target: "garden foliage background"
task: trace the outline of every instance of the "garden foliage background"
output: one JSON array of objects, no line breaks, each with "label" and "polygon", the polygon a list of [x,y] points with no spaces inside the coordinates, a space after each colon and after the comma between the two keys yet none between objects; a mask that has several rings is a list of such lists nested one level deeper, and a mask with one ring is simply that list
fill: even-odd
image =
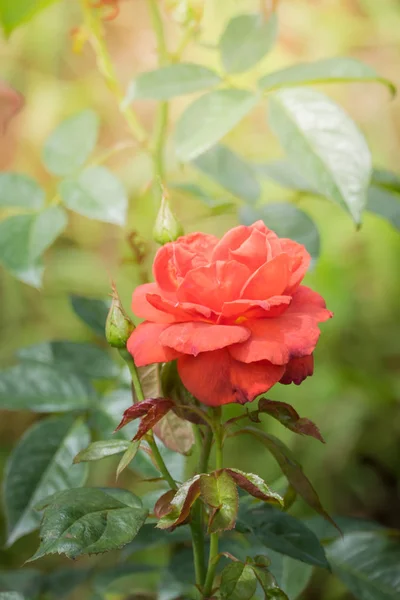
[{"label": "garden foliage background", "polygon": [[[335,312],[334,320],[325,325],[316,354],[316,373],[299,387],[275,387],[269,397],[288,402],[319,425],[327,443],[322,448],[313,440],[296,436],[269,421],[269,431],[278,431],[299,457],[329,512],[371,518],[391,527],[400,527],[400,387],[399,368],[400,304],[399,235],[392,223],[368,212],[358,232],[351,220],[336,204],[294,193],[291,199],[316,221],[321,237],[321,253],[313,271],[307,275],[307,283],[326,298],[328,307]],[[47,254],[43,288],[39,291],[18,281],[2,268],[0,272],[0,364],[11,364],[17,348],[51,339],[91,340],[91,333],[72,311],[70,296],[106,297],[113,277],[125,306],[129,306],[131,292],[148,270],[157,244],[150,241],[157,207],[146,186],[151,176],[148,158],[130,143],[126,149],[111,157],[106,164],[124,181],[130,200],[128,225],[124,230],[71,213],[68,228]],[[79,5],[70,0],[52,5],[14,33],[9,41],[0,40],[0,73],[25,96],[25,106],[0,139],[0,169],[22,171],[35,177],[54,195],[54,183],[39,160],[45,138],[64,117],[90,106],[102,117],[99,150],[131,139],[114,99],[96,71],[93,54],[88,45],[74,53],[71,31],[80,21]],[[400,86],[400,6],[397,0],[282,0],[280,7],[280,33],[277,48],[250,73],[239,76],[244,85],[257,75],[300,61],[346,54],[363,60]],[[376,165],[399,171],[400,143],[400,98],[391,99],[385,87],[368,83],[320,87],[345,107],[365,133]],[[107,25],[107,40],[123,87],[138,73],[156,66],[155,41],[143,0],[121,0],[119,16]],[[258,164],[283,154],[266,124],[264,107],[258,107],[227,138],[228,145]],[[221,235],[238,221],[235,211],[220,214],[178,190],[170,192],[170,203],[186,232],[198,230]],[[231,440],[226,454],[231,464],[244,469],[249,465],[271,484],[278,475],[276,466],[252,440]],[[229,17],[257,5],[249,0],[209,1],[204,19],[203,41],[213,45]],[[13,446],[36,416],[25,412],[0,413],[0,469]],[[339,581],[325,574],[317,575],[303,597],[309,600],[343,600],[350,597]],[[217,196],[236,200],[189,165],[182,171],[169,144],[167,148],[167,181],[181,182],[190,168],[193,179]],[[19,567],[37,547],[37,532],[0,552],[2,568]],[[146,241],[149,257],[139,267],[133,260],[126,232],[137,231]],[[112,458],[91,468],[91,483],[113,485],[115,463]],[[217,68],[218,55],[210,46],[188,48],[185,58]],[[289,193],[265,179],[262,194],[263,203],[287,198]],[[140,100],[135,106],[144,126],[151,126],[154,118],[154,103]],[[174,122],[191,98],[174,99],[170,120]],[[168,38],[175,41],[178,27],[169,21]],[[133,473],[125,474],[122,483],[130,488],[135,482]],[[61,558],[47,559],[48,568],[64,562]],[[308,513],[299,501],[296,512]]]}]

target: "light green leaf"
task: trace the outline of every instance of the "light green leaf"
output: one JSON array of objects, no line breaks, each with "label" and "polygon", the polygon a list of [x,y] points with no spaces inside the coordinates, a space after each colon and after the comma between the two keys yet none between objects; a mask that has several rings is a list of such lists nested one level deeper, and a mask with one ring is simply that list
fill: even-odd
[{"label": "light green leaf", "polygon": [[400,230],[400,195],[387,189],[374,186],[371,186],[368,191],[367,210],[376,214],[382,217],[391,223],[396,229]]},{"label": "light green leaf", "polygon": [[48,554],[63,553],[70,558],[75,558],[84,554],[92,554],[101,553],[120,548],[132,541],[147,518],[148,512],[143,506],[139,498],[129,491],[116,488],[80,488],[59,492],[47,499],[41,508],[45,508],[41,529],[41,543],[39,549],[30,560],[35,560]]},{"label": "light green leaf", "polygon": [[223,187],[236,196],[250,203],[256,202],[260,196],[261,192],[260,185],[251,166],[245,160],[225,146],[221,145],[216,145],[198,157],[193,162],[194,166],[221,185]]},{"label": "light green leaf", "polygon": [[5,33],[7,36],[16,28],[22,24],[27,22],[39,12],[57,0],[7,0],[0,0],[0,21]]},{"label": "light green leaf", "polygon": [[396,90],[395,86],[388,80],[379,76],[373,68],[366,64],[354,58],[346,57],[324,59],[313,62],[305,63],[299,63],[289,67],[267,74],[259,80],[259,87],[263,90],[271,90],[288,87],[329,83],[354,82],[379,82],[389,87],[390,91],[394,94]]},{"label": "light green leaf", "polygon": [[49,172],[59,176],[68,175],[72,174],[83,165],[94,149],[97,141],[99,125],[99,119],[95,112],[89,109],[86,109],[67,118],[59,125],[49,137],[46,142],[43,150],[42,157],[44,163]]},{"label": "light green leaf", "polygon": [[122,184],[107,168],[100,166],[90,167],[81,172],[76,178],[70,178],[61,182],[59,186],[59,192],[66,207],[73,211],[89,218],[111,223],[122,226],[125,224],[128,202],[127,194]]},{"label": "light green leaf", "polygon": [[140,445],[140,440],[128,443],[128,445],[126,450],[121,458],[116,471],[116,480],[122,472],[131,462],[135,457],[139,449]]},{"label": "light green leaf", "polygon": [[10,207],[34,209],[39,209],[43,207],[45,198],[45,192],[34,179],[25,175],[17,173],[5,172],[7,173],[0,173],[0,207]]},{"label": "light green leaf", "polygon": [[314,260],[318,258],[320,251],[320,239],[318,230],[315,224],[307,214],[288,203],[274,203],[255,208],[247,206],[241,207],[239,210],[240,221],[245,225],[250,225],[259,219],[263,220],[267,227],[273,230],[280,237],[293,239],[299,243],[304,245]]},{"label": "light green leaf", "polygon": [[29,269],[33,266],[44,251],[51,245],[64,229],[67,223],[67,217],[65,211],[58,207],[51,207],[35,214],[25,214],[12,216],[4,220],[0,224],[0,260],[8,270],[20,272]]},{"label": "light green leaf", "polygon": [[221,578],[220,593],[222,598],[228,600],[250,600],[255,593],[257,586],[257,578],[251,566],[240,562],[232,562],[224,568],[221,574]]},{"label": "light green leaf", "polygon": [[366,195],[371,173],[371,158],[369,149],[364,138],[354,123],[342,109],[324,95],[309,89],[295,88],[276,92],[269,97],[269,118],[271,127],[279,139],[289,158],[318,192],[336,202],[350,212],[357,225],[361,222],[361,215],[366,203]]},{"label": "light green leaf", "polygon": [[292,163],[287,160],[282,159],[256,165],[255,169],[259,176],[273,181],[277,183],[281,186],[293,190],[314,194],[318,192],[308,183]]},{"label": "light green leaf", "polygon": [[178,158],[184,162],[192,160],[210,148],[234,128],[254,107],[258,100],[258,96],[249,91],[236,89],[225,89],[210,92],[195,100],[182,114],[176,126],[175,137],[175,145]]},{"label": "light green leaf", "polygon": [[111,379],[116,377],[120,373],[120,369],[112,359],[109,353],[105,350],[93,344],[67,341],[57,341],[53,342],[47,342],[23,348],[19,350],[18,355],[21,360],[56,366],[83,376],[89,379]]},{"label": "light green leaf", "polygon": [[397,600],[400,596],[400,575],[399,571],[400,557],[400,535],[388,535],[383,532],[361,532],[345,535],[344,539],[339,539],[327,548],[327,553],[334,573],[358,600]]},{"label": "light green leaf", "polygon": [[227,199],[215,197],[209,193],[200,186],[196,184],[186,183],[172,184],[171,187],[197,199],[211,209],[213,214],[219,214],[230,211],[234,209],[234,204]]},{"label": "light green leaf", "polygon": [[44,266],[40,259],[36,263],[32,265],[27,267],[23,267],[19,269],[9,269],[11,273],[14,277],[20,281],[40,290],[42,283],[44,271]]},{"label": "light green leaf", "polygon": [[114,439],[116,440],[106,440],[93,442],[86,448],[80,451],[74,458],[73,463],[87,462],[100,460],[106,457],[125,452],[129,446],[129,441]]},{"label": "light green leaf", "polygon": [[82,296],[72,295],[70,299],[72,307],[76,315],[98,335],[104,338],[105,336],[105,324],[109,309],[110,302],[102,299],[88,298]]},{"label": "light green leaf", "polygon": [[268,551],[268,557],[271,561],[270,570],[276,579],[279,586],[287,595],[290,600],[295,600],[303,592],[311,578],[313,571],[312,566],[275,552],[270,549]]},{"label": "light green leaf", "polygon": [[200,475],[200,486],[201,496],[203,500],[210,508],[210,512],[208,528],[209,533],[213,533],[233,529],[235,525],[238,511],[238,494],[235,482],[227,471],[223,471]]},{"label": "light green leaf", "polygon": [[262,60],[267,53],[271,50],[276,40],[278,29],[278,21],[275,13],[267,20],[260,14],[243,14],[234,17],[231,19],[221,37],[219,45],[221,55],[221,59],[225,69],[229,73],[237,73],[245,71],[249,69]]},{"label": "light green leaf", "polygon": [[143,99],[166,100],[178,96],[192,93],[215,86],[220,82],[220,77],[213,71],[201,65],[190,63],[181,63],[165,66],[153,71],[143,73],[130,83],[125,101],[130,102],[137,99]]},{"label": "light green leaf", "polygon": [[12,545],[16,540],[37,528],[40,521],[40,516],[35,509],[38,502],[57,491],[79,486],[83,484],[87,475],[87,465],[72,465],[72,461],[75,455],[89,443],[90,435],[88,428],[80,419],[75,420],[73,416],[64,416],[46,419],[36,424],[27,431],[13,450],[7,462],[4,484],[4,493],[8,530],[7,546]]},{"label": "light green leaf", "polygon": [[25,600],[25,597],[20,594],[16,592],[0,592],[0,600]]}]

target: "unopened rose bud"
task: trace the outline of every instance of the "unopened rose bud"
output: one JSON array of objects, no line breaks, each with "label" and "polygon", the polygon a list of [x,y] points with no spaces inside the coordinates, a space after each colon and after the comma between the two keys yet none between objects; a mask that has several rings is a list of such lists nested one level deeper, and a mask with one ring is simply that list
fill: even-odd
[{"label": "unopened rose bud", "polygon": [[112,284],[112,303],[106,320],[105,333],[107,341],[113,348],[124,349],[129,338],[135,327],[133,323],[126,313],[121,303],[118,293],[114,284]]},{"label": "unopened rose bud", "polygon": [[185,233],[184,232],[182,227],[173,214],[170,207],[167,196],[163,189],[160,207],[157,216],[153,231],[153,237],[155,241],[161,245],[174,241]]}]

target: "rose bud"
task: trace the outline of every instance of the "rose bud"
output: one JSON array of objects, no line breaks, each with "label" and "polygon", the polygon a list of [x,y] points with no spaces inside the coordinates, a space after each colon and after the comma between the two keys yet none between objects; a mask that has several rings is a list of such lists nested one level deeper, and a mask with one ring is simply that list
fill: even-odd
[{"label": "rose bud", "polygon": [[135,326],[126,313],[122,305],[114,283],[112,285],[112,301],[106,322],[105,333],[107,341],[112,347],[120,349],[126,348],[126,344],[128,339],[135,328]]},{"label": "rose bud", "polygon": [[167,195],[164,189],[162,189],[162,194],[160,207],[157,216],[153,231],[153,237],[155,241],[161,245],[174,241],[185,233],[184,232],[182,227],[173,214],[169,204]]}]

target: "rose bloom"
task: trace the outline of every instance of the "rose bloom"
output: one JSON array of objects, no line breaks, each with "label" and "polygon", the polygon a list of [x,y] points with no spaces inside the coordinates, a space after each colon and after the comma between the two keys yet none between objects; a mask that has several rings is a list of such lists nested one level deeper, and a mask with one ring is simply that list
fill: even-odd
[{"label": "rose bloom", "polygon": [[321,296],[301,283],[311,260],[305,247],[289,239],[280,238],[259,221],[250,226],[238,226],[227,232],[221,239],[202,233],[189,234],[163,246],[157,252],[153,267],[155,283],[141,285],[134,291],[132,306],[134,313],[145,320],[132,333],[127,346],[137,366],[166,362],[176,359],[179,375],[186,388],[202,403],[213,406],[236,402],[245,403],[268,390],[276,383],[299,384],[308,376],[313,374],[313,352],[320,334],[318,323],[329,319],[332,315]]}]

